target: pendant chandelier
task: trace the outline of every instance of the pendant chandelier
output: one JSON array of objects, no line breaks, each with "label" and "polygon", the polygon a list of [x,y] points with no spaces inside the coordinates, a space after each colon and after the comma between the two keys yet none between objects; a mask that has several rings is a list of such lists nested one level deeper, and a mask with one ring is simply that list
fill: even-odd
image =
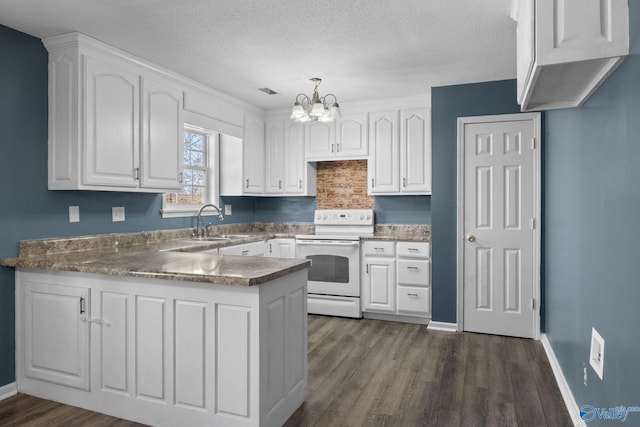
[{"label": "pendant chandelier", "polygon": [[[295,101],[290,118],[298,122],[316,121],[327,122],[331,122],[340,116],[340,110],[336,96],[332,94],[328,94],[322,97],[318,93],[317,89],[322,80],[318,77],[309,79],[316,84],[311,98],[302,93],[298,94]],[[333,97],[333,103],[329,106],[327,97]]]}]

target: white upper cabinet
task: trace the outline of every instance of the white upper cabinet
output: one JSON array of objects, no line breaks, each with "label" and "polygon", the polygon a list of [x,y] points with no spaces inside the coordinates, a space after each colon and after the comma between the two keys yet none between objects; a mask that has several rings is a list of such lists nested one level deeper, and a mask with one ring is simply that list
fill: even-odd
[{"label": "white upper cabinet", "polygon": [[399,120],[399,113],[396,109],[392,111],[372,113],[370,123],[370,149],[371,151],[368,162],[368,185],[370,194],[399,193],[400,188],[399,181],[399,146],[398,142],[399,134],[398,124]]},{"label": "white upper cabinet", "polygon": [[430,118],[430,111],[426,108],[418,108],[401,110],[400,143],[400,175],[401,177],[400,188],[401,193],[431,194],[431,148],[430,137],[431,133]]},{"label": "white upper cabinet", "polygon": [[265,146],[265,174],[266,178],[265,192],[273,194],[283,193],[283,185],[284,177],[283,177],[285,158],[283,131],[283,122],[279,120],[266,121],[265,127],[266,131]]},{"label": "white upper cabinet", "polygon": [[181,184],[182,94],[175,84],[170,84],[168,79],[154,75],[119,51],[80,34],[74,33],[42,40],[49,53],[49,190],[96,190],[158,192],[180,188]]},{"label": "white upper cabinet", "polygon": [[265,125],[266,133],[265,144],[266,154],[265,158],[266,184],[265,194],[286,196],[307,195],[315,195],[315,165],[307,163],[304,156],[304,125],[287,118],[267,120]]},{"label": "white upper cabinet", "polygon": [[265,189],[264,178],[265,180],[264,172],[265,168],[264,157],[265,152],[264,147],[264,121],[260,118],[249,116],[245,116],[245,122],[243,144],[244,182],[244,194],[263,194]]},{"label": "white upper cabinet", "polygon": [[133,187],[138,187],[139,160],[139,77],[137,73],[116,60],[101,60],[83,55],[82,58],[84,74],[84,122],[84,176],[82,184]]},{"label": "white upper cabinet", "polygon": [[172,87],[171,83],[158,78],[142,77],[142,132],[140,168],[141,187],[150,188],[167,188],[182,189],[183,152],[184,148],[182,110],[182,90],[177,87]]},{"label": "white upper cabinet", "polygon": [[368,154],[368,113],[357,113],[345,115],[336,120],[336,156],[344,158],[365,158]]},{"label": "white upper cabinet", "polygon": [[290,119],[284,119],[284,170],[283,193],[286,195],[297,195],[312,196],[316,194],[316,170],[315,163],[307,163],[305,159],[304,128],[303,124],[295,122]]},{"label": "white upper cabinet", "polygon": [[305,134],[306,160],[325,160],[330,159],[335,160],[335,122],[309,122],[305,124]]},{"label": "white upper cabinet", "polygon": [[370,153],[368,163],[368,194],[385,195],[410,194],[415,195],[426,195],[431,194],[431,142],[430,109],[426,107],[415,107],[389,111],[371,113],[370,122],[369,139]]},{"label": "white upper cabinet", "polygon": [[308,161],[316,161],[362,159],[366,158],[368,153],[368,113],[356,113],[344,115],[333,122],[309,122],[305,124],[306,134],[306,152],[305,156]]},{"label": "white upper cabinet", "polygon": [[621,0],[513,0],[512,16],[517,22],[517,71],[518,101],[523,111],[576,107],[581,105],[615,69],[629,52],[628,1]]}]

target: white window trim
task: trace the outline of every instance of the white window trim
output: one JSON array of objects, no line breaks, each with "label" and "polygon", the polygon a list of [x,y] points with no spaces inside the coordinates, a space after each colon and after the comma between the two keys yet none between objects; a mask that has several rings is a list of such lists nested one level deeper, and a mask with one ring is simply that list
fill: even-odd
[{"label": "white window trim", "polygon": [[[219,206],[219,133],[215,131],[194,125],[185,123],[184,130],[207,134],[207,163],[208,167],[207,172],[208,191],[206,203],[213,203]],[[188,204],[180,205],[166,203],[166,194],[162,194],[162,203],[161,214],[162,218],[167,218],[190,217],[196,216],[201,204]],[[203,212],[203,216],[209,216],[215,214],[209,210]]]}]

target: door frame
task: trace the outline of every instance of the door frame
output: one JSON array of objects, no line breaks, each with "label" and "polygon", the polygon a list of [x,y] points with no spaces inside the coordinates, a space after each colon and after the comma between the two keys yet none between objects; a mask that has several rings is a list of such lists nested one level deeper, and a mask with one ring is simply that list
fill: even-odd
[{"label": "door frame", "polygon": [[458,160],[457,187],[457,230],[456,234],[457,268],[456,278],[457,286],[457,331],[461,333],[464,329],[464,218],[465,211],[464,196],[465,163],[464,158],[464,128],[466,124],[508,121],[522,121],[533,120],[535,128],[534,133],[535,142],[534,161],[534,204],[535,216],[533,282],[535,303],[534,327],[533,336],[535,340],[540,340],[540,322],[541,288],[540,284],[541,270],[541,232],[542,228],[541,205],[541,112],[533,113],[525,113],[464,117],[460,117],[456,120],[458,125],[457,134],[457,156]]}]

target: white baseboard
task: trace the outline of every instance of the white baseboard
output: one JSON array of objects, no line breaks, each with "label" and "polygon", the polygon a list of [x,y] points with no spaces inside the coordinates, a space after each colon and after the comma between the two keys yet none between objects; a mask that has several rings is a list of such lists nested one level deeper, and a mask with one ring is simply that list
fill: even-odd
[{"label": "white baseboard", "polygon": [[449,332],[457,332],[457,324],[455,323],[443,322],[434,321],[430,321],[428,325],[428,329],[431,330]]},{"label": "white baseboard", "polygon": [[17,394],[17,384],[14,382],[1,387],[0,388],[0,400],[3,400],[8,398]]},{"label": "white baseboard", "polygon": [[552,347],[546,335],[547,334],[541,334],[540,340],[542,344],[550,364],[565,404],[571,418],[574,426],[579,427],[586,427],[586,423],[580,417],[580,411],[578,406],[561,369]]}]

